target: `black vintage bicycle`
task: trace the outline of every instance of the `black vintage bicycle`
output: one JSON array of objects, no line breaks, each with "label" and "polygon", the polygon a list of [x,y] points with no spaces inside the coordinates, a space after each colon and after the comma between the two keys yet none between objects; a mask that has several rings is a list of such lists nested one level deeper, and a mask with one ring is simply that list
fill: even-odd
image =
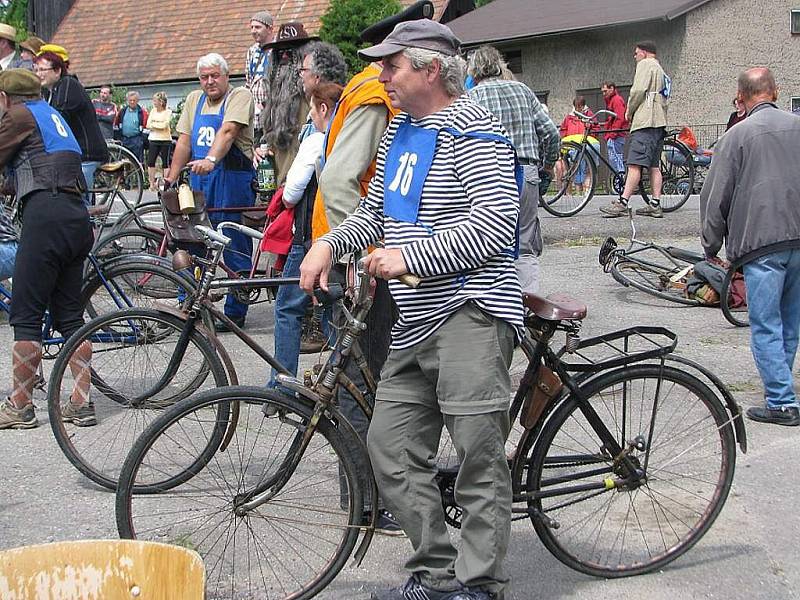
[{"label": "black vintage bicycle", "polygon": [[[624,131],[599,129],[600,117],[616,118],[616,114],[607,110],[601,110],[591,116],[578,112],[573,113],[586,125],[582,139],[562,141],[559,159],[555,167],[555,176],[541,202],[542,207],[549,213],[560,217],[573,216],[584,208],[599,189],[598,170],[601,163],[608,168],[610,175],[607,187],[609,193],[618,195],[623,192],[625,181],[625,171],[617,171],[615,167],[600,151],[593,142],[595,135]],[[691,151],[673,137],[665,138],[660,160],[660,168],[663,180],[662,187],[661,205],[664,212],[671,212],[683,206],[693,192],[695,173]],[[638,191],[645,202],[649,201],[649,177],[647,169],[643,169]]]},{"label": "black vintage bicycle", "polygon": [[[734,473],[736,443],[746,450],[746,438],[739,408],[724,385],[706,369],[673,354],[677,336],[661,327],[637,327],[582,341],[579,332],[587,307],[569,298],[525,296],[527,336],[521,348],[529,361],[511,406],[511,414],[526,424],[510,454],[515,517],[529,520],[548,549],[568,566],[603,578],[634,575],[661,568],[691,548],[708,530],[725,502]],[[369,275],[357,268],[350,287],[318,296],[323,302],[338,304],[347,317],[332,353],[307,384],[280,374],[280,389],[243,386],[223,387],[196,393],[162,410],[136,441],[121,470],[116,499],[117,526],[121,537],[162,541],[192,548],[205,557],[208,598],[271,597],[312,598],[335,578],[353,552],[357,561],[363,559],[372,538],[375,514],[365,514],[365,500],[377,497],[365,446],[333,401],[336,386],[348,388],[367,417],[376,387],[358,343],[371,302]],[[437,477],[448,522],[459,527],[461,513],[453,495],[458,467],[441,462]],[[367,385],[361,391],[344,375],[347,363],[355,360]],[[192,306],[182,320],[182,336],[191,336],[198,309]],[[226,240],[206,232],[214,263]],[[234,328],[236,334],[268,362],[267,352]],[[566,344],[559,351],[551,348],[555,332],[566,333]],[[202,305],[212,281],[202,280],[197,298]],[[165,375],[175,372],[183,358],[176,352]]]},{"label": "black vintage bicycle", "polygon": [[[632,208],[627,211],[630,220],[631,236],[627,247],[621,247],[613,237],[608,237],[600,249],[599,260],[605,272],[610,272],[614,279],[626,287],[632,287],[657,298],[688,306],[715,306],[687,293],[688,282],[697,264],[704,260],[704,254],[673,246],[665,246],[652,241],[642,241],[637,238]],[[748,327],[749,323],[746,301],[742,302],[741,294],[734,294],[734,285],[744,289],[740,263],[728,266],[720,291],[718,304],[727,320],[737,327]]]}]

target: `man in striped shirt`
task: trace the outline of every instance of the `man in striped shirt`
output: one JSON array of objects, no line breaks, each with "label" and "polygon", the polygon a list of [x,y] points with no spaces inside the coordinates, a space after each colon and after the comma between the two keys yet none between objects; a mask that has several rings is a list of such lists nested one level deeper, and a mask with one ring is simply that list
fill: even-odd
[{"label": "man in striped shirt", "polygon": [[[375,600],[487,600],[500,597],[507,580],[501,568],[510,535],[511,485],[504,445],[510,426],[508,414],[510,387],[508,367],[523,324],[521,292],[514,265],[516,223],[519,211],[519,195],[515,178],[513,149],[501,124],[490,112],[463,96],[464,66],[457,54],[459,42],[447,27],[429,19],[399,24],[383,43],[360,52],[363,59],[382,60],[381,80],[394,106],[403,111],[390,122],[378,151],[376,173],[358,210],[313,245],[301,267],[301,287],[310,293],[317,282],[325,290],[332,261],[384,238],[386,247],[373,252],[366,263],[371,274],[388,279],[412,272],[422,277],[420,288],[410,289],[394,279],[389,286],[400,313],[392,332],[391,351],[383,369],[367,443],[381,494],[407,534],[415,551],[406,565],[412,576],[402,587],[372,593]],[[444,424],[462,460],[456,491],[465,508],[459,551],[451,544],[430,459],[436,452]]]}]

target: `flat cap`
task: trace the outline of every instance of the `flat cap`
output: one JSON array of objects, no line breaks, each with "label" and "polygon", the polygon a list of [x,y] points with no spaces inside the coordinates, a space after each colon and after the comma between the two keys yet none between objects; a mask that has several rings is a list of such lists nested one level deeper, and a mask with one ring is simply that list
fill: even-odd
[{"label": "flat cap", "polygon": [[419,48],[438,52],[448,56],[454,56],[459,52],[460,41],[447,26],[429,19],[422,19],[398,24],[382,43],[357,52],[361,58],[367,60],[378,60],[390,55],[400,52],[407,48]]},{"label": "flat cap", "polygon": [[10,95],[27,96],[35,96],[41,94],[41,83],[38,77],[33,73],[27,69],[11,69],[0,72],[0,91]]}]

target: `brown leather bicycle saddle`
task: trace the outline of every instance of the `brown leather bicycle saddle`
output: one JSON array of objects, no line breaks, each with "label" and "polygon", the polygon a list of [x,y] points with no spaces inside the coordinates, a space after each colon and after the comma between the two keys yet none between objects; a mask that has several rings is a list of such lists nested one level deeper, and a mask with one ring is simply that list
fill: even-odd
[{"label": "brown leather bicycle saddle", "polygon": [[523,304],[536,315],[541,318],[549,321],[570,320],[579,320],[584,318],[587,313],[587,308],[585,304],[565,294],[560,293],[552,294],[545,298],[534,294],[523,294]]},{"label": "brown leather bicycle saddle", "polygon": [[112,173],[128,167],[133,165],[127,160],[121,160],[102,164],[96,168],[101,171],[108,173]]}]

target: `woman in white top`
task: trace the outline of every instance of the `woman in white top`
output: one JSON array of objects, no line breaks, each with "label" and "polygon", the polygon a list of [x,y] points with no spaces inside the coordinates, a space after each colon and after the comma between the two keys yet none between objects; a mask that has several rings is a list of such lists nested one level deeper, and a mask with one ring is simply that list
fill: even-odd
[{"label": "woman in white top", "polygon": [[168,169],[170,161],[172,144],[171,127],[172,112],[167,106],[167,96],[165,92],[157,92],[153,98],[153,108],[148,117],[147,126],[150,131],[148,139],[149,143],[147,163],[150,187],[150,191],[156,191],[155,174],[156,158],[161,157],[164,178],[168,175]]},{"label": "woman in white top", "polygon": [[[283,269],[283,277],[299,277],[300,265],[310,245],[311,231],[311,217],[316,189],[315,173],[322,155],[325,133],[331,120],[334,108],[343,88],[333,83],[318,85],[311,96],[310,103],[311,107],[310,116],[317,131],[303,138],[296,156],[287,174],[284,186],[283,201],[287,208],[294,208],[294,224],[292,244]],[[293,376],[297,374],[303,318],[311,299],[296,285],[284,285],[279,288],[275,303],[274,356]],[[273,369],[270,386],[274,386],[276,373]]]}]

